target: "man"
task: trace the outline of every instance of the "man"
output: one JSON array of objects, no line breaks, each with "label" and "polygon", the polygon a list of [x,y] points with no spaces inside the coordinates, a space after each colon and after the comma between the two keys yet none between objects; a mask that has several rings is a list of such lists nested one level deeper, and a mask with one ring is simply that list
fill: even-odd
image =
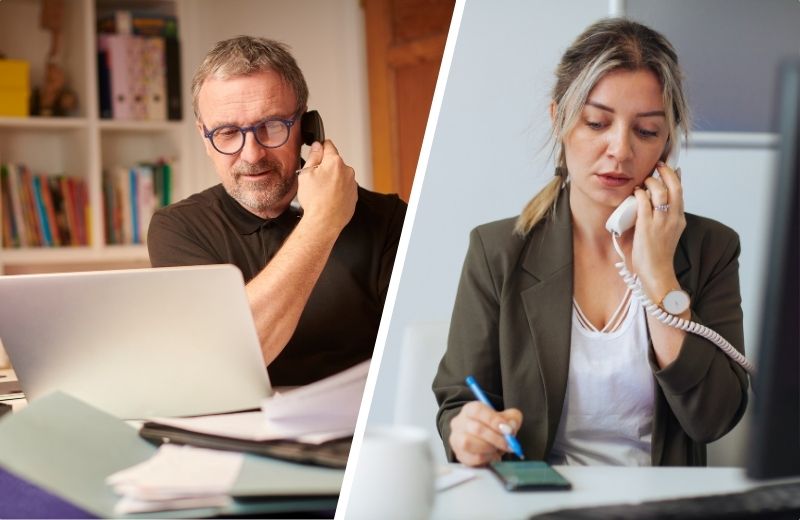
[{"label": "man", "polygon": [[[301,118],[307,109],[308,90],[302,73],[284,45],[271,40],[243,36],[219,42],[206,57],[193,79],[192,92],[197,129],[222,183],[162,209],[154,215],[148,232],[149,255],[153,267],[222,263],[232,263],[241,269],[266,365],[274,385],[301,385],[328,376],[371,357],[406,208],[398,197],[369,192],[357,186],[353,169],[344,162],[331,140],[313,144],[304,167],[300,170]],[[290,203],[296,198],[302,210]]]}]

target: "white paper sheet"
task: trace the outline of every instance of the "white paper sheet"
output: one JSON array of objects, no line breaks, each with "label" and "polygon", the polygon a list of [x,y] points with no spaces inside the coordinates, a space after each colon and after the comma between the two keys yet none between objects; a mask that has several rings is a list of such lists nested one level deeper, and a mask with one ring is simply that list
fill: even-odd
[{"label": "white paper sheet", "polygon": [[437,474],[435,482],[435,488],[437,492],[443,491],[475,478],[476,474],[474,470],[463,468],[447,466],[439,466],[437,469]]},{"label": "white paper sheet", "polygon": [[369,369],[369,361],[365,361],[344,371],[314,383],[297,388],[265,399],[262,403],[262,410],[269,423],[278,426],[290,425],[295,428],[304,428],[310,433],[314,431],[354,430]]},{"label": "white paper sheet", "polygon": [[152,418],[152,422],[196,432],[252,441],[261,441],[287,439],[316,444],[353,434],[369,367],[369,360],[340,373],[312,384],[296,388],[264,400],[261,412],[248,412],[185,418]]},{"label": "white paper sheet", "polygon": [[215,507],[225,505],[229,499],[228,494],[238,476],[243,460],[243,455],[239,453],[165,444],[148,460],[109,476],[105,481],[113,487],[115,492],[124,497],[115,505],[115,512],[119,514],[192,508],[197,507]]}]

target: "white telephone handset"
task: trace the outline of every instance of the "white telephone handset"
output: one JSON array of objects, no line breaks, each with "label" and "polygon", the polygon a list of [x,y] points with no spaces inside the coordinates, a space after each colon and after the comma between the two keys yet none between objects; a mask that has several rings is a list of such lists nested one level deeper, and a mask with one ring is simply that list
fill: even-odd
[{"label": "white telephone handset", "polygon": [[[749,373],[754,373],[754,366],[725,339],[711,329],[697,323],[672,315],[654,303],[643,290],[640,282],[627,268],[624,254],[617,240],[624,232],[634,226],[638,210],[638,200],[632,195],[626,198],[611,214],[606,223],[606,229],[611,233],[614,246],[621,258],[621,262],[615,263],[620,275],[632,292],[639,300],[648,313],[663,323],[676,328],[702,336],[718,346],[723,352],[740,365]],[[675,144],[666,162],[671,168],[675,168],[678,146]],[[657,170],[652,175],[657,176]]]},{"label": "white telephone handset", "polygon": [[[638,204],[636,198],[631,194],[618,206],[608,219],[606,223],[606,228],[611,234],[621,235],[635,224],[636,217],[638,209]],[[665,162],[672,168],[676,168],[679,151],[679,144],[673,145]],[[659,178],[658,170],[654,170],[652,176]]]},{"label": "white telephone handset", "polygon": [[606,228],[609,232],[618,236],[634,226],[638,210],[638,203],[636,198],[631,194],[617,207],[608,219],[606,223]]}]

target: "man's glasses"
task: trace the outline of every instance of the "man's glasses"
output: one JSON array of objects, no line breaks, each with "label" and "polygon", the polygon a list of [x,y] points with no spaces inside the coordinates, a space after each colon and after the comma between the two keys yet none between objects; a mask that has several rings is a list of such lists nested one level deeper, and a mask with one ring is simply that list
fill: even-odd
[{"label": "man's glasses", "polygon": [[214,149],[223,154],[234,155],[240,152],[244,146],[247,132],[252,132],[258,144],[266,148],[278,148],[287,142],[289,137],[291,128],[297,120],[297,115],[291,119],[269,118],[248,127],[241,127],[233,125],[225,125],[209,130],[203,124],[204,137],[209,139]]}]

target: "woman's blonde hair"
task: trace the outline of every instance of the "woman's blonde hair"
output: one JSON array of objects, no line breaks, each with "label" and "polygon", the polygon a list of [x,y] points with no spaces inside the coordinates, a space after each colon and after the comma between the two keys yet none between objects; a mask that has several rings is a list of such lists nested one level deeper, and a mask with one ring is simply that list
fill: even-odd
[{"label": "woman's blonde hair", "polygon": [[551,134],[557,174],[525,207],[517,220],[515,231],[522,235],[526,234],[554,208],[560,192],[567,183],[566,159],[563,141],[578,121],[590,92],[603,76],[612,71],[648,69],[654,73],[662,85],[662,95],[666,116],[668,135],[663,160],[673,145],[677,146],[680,139],[679,132],[688,135],[690,124],[689,108],[682,84],[682,75],[675,50],[665,37],[645,25],[623,18],[611,18],[599,21],[589,27],[572,43],[563,56],[556,70],[556,82],[552,95],[555,108]]}]

